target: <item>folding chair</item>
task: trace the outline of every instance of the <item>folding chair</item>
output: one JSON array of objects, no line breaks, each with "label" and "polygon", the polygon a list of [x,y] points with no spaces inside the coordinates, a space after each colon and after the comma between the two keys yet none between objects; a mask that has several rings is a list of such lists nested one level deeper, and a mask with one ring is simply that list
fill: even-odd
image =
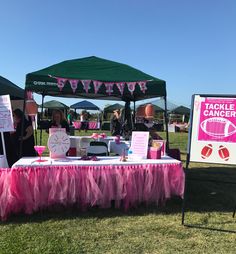
[{"label": "folding chair", "polygon": [[90,156],[94,156],[92,155],[99,156],[106,156],[108,155],[108,151],[107,147],[103,146],[105,145],[100,146],[96,145],[94,146],[89,146],[87,149],[87,155]]}]

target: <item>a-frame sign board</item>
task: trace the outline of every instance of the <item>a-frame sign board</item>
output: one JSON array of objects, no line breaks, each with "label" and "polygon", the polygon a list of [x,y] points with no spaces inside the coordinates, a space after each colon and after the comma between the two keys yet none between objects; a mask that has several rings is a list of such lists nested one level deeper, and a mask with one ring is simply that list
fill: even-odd
[{"label": "a-frame sign board", "polygon": [[[193,95],[192,98],[190,120],[190,127],[189,132],[186,165],[186,173],[190,162],[214,163],[236,165],[236,158],[235,154],[236,148],[236,95],[212,95],[200,94],[198,95]],[[186,187],[185,189],[182,211],[182,223],[184,226],[186,194]],[[186,174],[185,185],[188,179]]]}]

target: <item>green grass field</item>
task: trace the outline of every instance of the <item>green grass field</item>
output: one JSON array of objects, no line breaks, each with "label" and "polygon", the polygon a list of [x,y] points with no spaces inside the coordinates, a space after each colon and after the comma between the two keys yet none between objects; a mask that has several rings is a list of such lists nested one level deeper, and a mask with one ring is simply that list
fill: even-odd
[{"label": "green grass field", "polygon": [[[72,207],[65,209],[59,208],[53,211],[42,211],[29,216],[21,214],[10,217],[7,222],[1,222],[0,231],[0,253],[126,253],[236,253],[236,234],[212,229],[231,230],[236,231],[236,218],[232,218],[233,209],[236,204],[236,185],[228,184],[190,180],[195,179],[201,180],[212,179],[219,181],[236,182],[236,169],[230,166],[194,163],[190,163],[188,176],[185,223],[193,227],[181,226],[181,209],[182,201],[178,198],[170,199],[163,207],[149,206],[141,206],[128,212],[120,210],[110,209],[103,210],[94,208],[83,213]],[[170,133],[170,148],[180,148],[182,161],[185,167],[187,140],[187,133]],[[46,144],[47,135],[43,132],[43,143]],[[165,133],[159,133],[164,137]]]}]

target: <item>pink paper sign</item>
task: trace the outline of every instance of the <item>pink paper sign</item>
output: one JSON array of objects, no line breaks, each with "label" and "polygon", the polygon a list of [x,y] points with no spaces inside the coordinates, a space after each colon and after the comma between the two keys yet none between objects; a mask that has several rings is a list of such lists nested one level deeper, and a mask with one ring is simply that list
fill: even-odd
[{"label": "pink paper sign", "polygon": [[200,119],[198,129],[198,141],[209,141],[232,142],[236,142],[236,99],[228,98],[230,99],[224,98],[207,98],[201,102],[200,113]]},{"label": "pink paper sign", "polygon": [[131,148],[133,156],[137,158],[144,159],[148,158],[147,157],[148,146],[149,138],[149,132],[141,131],[135,131],[133,132],[132,133],[131,144]]}]

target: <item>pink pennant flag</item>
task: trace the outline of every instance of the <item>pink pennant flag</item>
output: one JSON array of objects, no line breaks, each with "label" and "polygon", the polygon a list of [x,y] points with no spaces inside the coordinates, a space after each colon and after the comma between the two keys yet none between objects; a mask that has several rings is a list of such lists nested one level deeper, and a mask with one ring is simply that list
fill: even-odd
[{"label": "pink pennant flag", "polygon": [[135,89],[136,82],[127,82],[128,89],[130,92],[132,96]]},{"label": "pink pennant flag", "polygon": [[141,91],[145,94],[145,93],[147,89],[146,85],[147,81],[139,81],[138,84],[140,88]]},{"label": "pink pennant flag", "polygon": [[62,91],[63,87],[64,87],[67,80],[68,79],[60,78],[56,77],[57,81],[57,84],[60,91]]},{"label": "pink pennant flag", "polygon": [[99,89],[103,83],[104,82],[94,80],[94,82],[93,80],[95,94],[97,94],[97,93]]},{"label": "pink pennant flag", "polygon": [[71,79],[70,78],[69,82],[73,91],[74,94],[76,90],[78,85],[79,80]]},{"label": "pink pennant flag", "polygon": [[113,91],[113,87],[114,83],[110,82],[106,82],[105,84],[104,82],[106,89],[106,94],[107,92],[110,96]]},{"label": "pink pennant flag", "polygon": [[91,88],[90,87],[91,80],[81,80],[81,81],[83,85],[83,87],[87,94],[89,92],[87,91]]},{"label": "pink pennant flag", "polygon": [[118,82],[120,83],[116,83],[116,85],[119,90],[121,94],[122,95],[123,95],[125,83],[123,82]]}]

